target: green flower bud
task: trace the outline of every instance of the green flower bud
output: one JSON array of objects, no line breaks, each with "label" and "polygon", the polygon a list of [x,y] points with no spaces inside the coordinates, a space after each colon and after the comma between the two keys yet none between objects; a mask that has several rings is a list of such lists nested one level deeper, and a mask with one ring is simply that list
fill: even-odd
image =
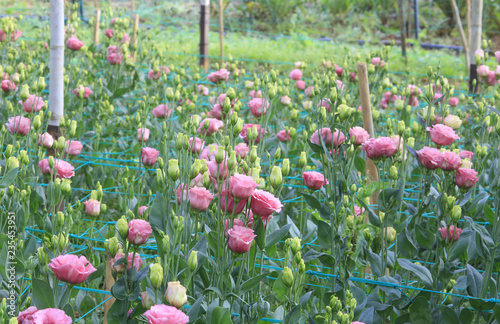
[{"label": "green flower bud", "polygon": [[290,169],[290,162],[288,158],[284,159],[283,158],[282,167],[282,175],[286,177],[287,176],[288,176]]},{"label": "green flower bud", "polygon": [[192,165],[191,164],[190,173],[191,179],[195,178],[200,173],[201,165],[200,161],[198,158],[197,161],[196,159]]},{"label": "green flower bud", "polygon": [[285,266],[283,269],[281,274],[283,283],[285,284],[285,286],[289,288],[292,287],[294,279],[292,271],[290,268]]},{"label": "green flower bud", "polygon": [[307,159],[306,152],[301,152],[298,165],[299,165],[299,168],[303,169],[307,164]]},{"label": "green flower bud", "polygon": [[225,155],[224,148],[222,147],[218,147],[218,150],[215,156],[215,159],[217,164],[221,164],[223,162]]},{"label": "green flower bud", "polygon": [[396,230],[392,227],[388,227],[385,229],[388,242],[391,243],[395,240],[396,236]]},{"label": "green flower bud", "polygon": [[250,150],[250,155],[249,153],[250,158],[250,162],[252,163],[256,160],[258,156],[257,155],[257,146],[253,145]]},{"label": "green flower bud", "polygon": [[398,178],[398,170],[396,166],[392,165],[390,168],[389,172],[389,176],[391,180],[397,180]]},{"label": "green flower bud", "polygon": [[458,205],[454,205],[452,209],[451,216],[454,223],[457,223],[458,221],[461,217],[462,211],[460,206]]},{"label": "green flower bud", "polygon": [[291,239],[290,246],[293,254],[294,254],[298,253],[301,249],[301,239],[297,237]]},{"label": "green flower bud", "polygon": [[10,169],[18,168],[19,166],[19,160],[14,156],[12,156],[7,159],[7,163],[6,164],[7,170],[12,170]]},{"label": "green flower bud", "polygon": [[109,239],[107,243],[108,251],[110,258],[114,258],[120,246],[118,239],[116,236],[114,236]]},{"label": "green flower bud", "polygon": [[163,269],[160,263],[155,263],[150,266],[150,273],[149,277],[152,285],[154,288],[158,288],[161,286],[163,278]]},{"label": "green flower bud", "polygon": [[39,263],[42,267],[44,267],[48,265],[49,259],[47,254],[44,249],[44,247],[39,247],[37,250],[37,255]]},{"label": "green flower bud", "polygon": [[7,159],[12,156],[13,152],[14,152],[14,148],[13,145],[9,144],[8,144],[6,149],[4,153],[4,154]]},{"label": "green flower bud", "polygon": [[21,89],[20,93],[20,97],[23,102],[27,100],[28,99],[30,94],[29,91],[29,86],[26,84],[24,84]]},{"label": "green flower bud", "polygon": [[231,86],[226,92],[226,96],[230,98],[230,100],[232,100],[236,97],[236,93],[234,89]]},{"label": "green flower bud", "polygon": [[270,177],[270,182],[273,188],[276,189],[282,184],[282,175],[281,168],[277,166],[274,166],[272,169]]},{"label": "green flower bud", "polygon": [[367,228],[366,227],[363,231],[363,236],[366,241],[369,242],[371,241],[371,233],[369,229]]},{"label": "green flower bud", "polygon": [[118,232],[123,240],[127,239],[128,235],[128,223],[124,215],[116,222],[116,225]]},{"label": "green flower bud", "polygon": [[197,256],[198,252],[193,250],[190,254],[188,260],[188,268],[190,272],[194,272],[197,269],[198,265],[198,260]]},{"label": "green flower bud", "polygon": [[170,178],[174,181],[175,181],[179,178],[180,172],[180,170],[178,164],[178,160],[176,159],[170,159],[168,165],[168,173]]}]

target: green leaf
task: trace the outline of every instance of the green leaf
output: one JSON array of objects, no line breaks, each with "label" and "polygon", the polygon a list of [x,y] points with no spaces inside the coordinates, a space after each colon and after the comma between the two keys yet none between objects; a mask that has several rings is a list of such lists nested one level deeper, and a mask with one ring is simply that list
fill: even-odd
[{"label": "green leaf", "polygon": [[73,307],[72,307],[69,303],[65,305],[62,309],[66,314],[66,315],[70,316],[73,320],[73,321],[75,320],[75,316]]},{"label": "green leaf", "polygon": [[187,315],[189,318],[189,323],[192,323],[198,320],[198,316],[201,306],[203,299],[203,295],[201,295],[191,307],[187,313]]},{"label": "green leaf", "polygon": [[254,234],[257,235],[255,239],[257,245],[262,251],[265,247],[266,243],[266,231],[265,227],[261,218],[259,217],[256,224],[254,231]]},{"label": "green leaf", "polygon": [[82,316],[91,310],[95,307],[95,302],[89,295],[85,295],[81,302],[78,306],[79,310],[79,312]]},{"label": "green leaf", "polygon": [[429,231],[429,230],[418,224],[415,227],[416,240],[420,247],[423,247],[430,250],[433,246],[435,242],[435,238],[436,238],[435,234]]},{"label": "green leaf", "polygon": [[319,220],[317,223],[317,229],[318,235],[317,233],[318,239],[318,243],[322,246],[326,248],[332,247],[331,246],[331,229],[330,225],[323,221]]},{"label": "green leaf", "polygon": [[407,228],[405,227],[403,231],[402,230],[398,236],[397,245],[398,243],[398,249],[403,256],[409,259],[413,258],[416,253],[417,253],[417,249],[409,233]]},{"label": "green leaf", "polygon": [[239,293],[242,294],[248,292],[258,285],[268,274],[266,273],[254,277],[242,283],[238,289]]},{"label": "green leaf", "polygon": [[374,275],[378,277],[384,276],[384,270],[382,267],[382,261],[381,257],[377,254],[369,250],[368,249],[368,253],[367,258],[370,263],[370,265]]},{"label": "green leaf", "polygon": [[428,304],[428,300],[424,297],[423,296],[419,296],[413,300],[413,302],[409,309],[410,313],[411,323],[417,323],[421,324],[428,323],[432,323],[432,321]]},{"label": "green leaf", "polygon": [[461,236],[457,242],[453,243],[453,244],[449,251],[448,255],[449,261],[452,261],[459,258],[466,251],[469,246],[470,242],[470,237],[462,236]]},{"label": "green leaf", "polygon": [[12,169],[11,169],[5,173],[0,182],[0,189],[6,188],[9,187],[16,178],[18,173],[18,169],[20,168],[14,168]]},{"label": "green leaf", "polygon": [[215,307],[212,312],[211,320],[211,324],[231,324],[233,323],[231,319],[230,310],[226,308],[220,307]]},{"label": "green leaf", "polygon": [[438,308],[441,313],[441,317],[442,316],[441,320],[443,324],[455,324],[460,323],[459,317],[453,309],[445,306],[442,306]]},{"label": "green leaf", "polygon": [[473,267],[471,265],[467,264],[467,291],[470,296],[475,297],[479,297],[481,288],[482,287],[483,279],[482,275]]},{"label": "green leaf", "polygon": [[299,301],[299,306],[300,304],[301,308],[305,308],[306,307],[309,300],[313,292],[314,291],[309,291],[309,292],[305,294],[301,297]]},{"label": "green leaf", "polygon": [[432,288],[433,280],[432,275],[429,270],[425,267],[421,265],[412,263],[412,262],[406,259],[399,258],[398,261],[399,264],[402,268],[407,270],[413,273],[419,277],[427,288]]},{"label": "green leaf", "polygon": [[380,191],[378,198],[378,207],[379,211],[386,213],[387,213],[391,212],[394,208],[394,207],[398,206],[400,201],[401,201],[401,193],[402,193],[401,189],[391,188],[387,188],[389,189],[384,189]]},{"label": "green leaf", "polygon": [[47,282],[39,279],[33,278],[32,281],[32,297],[33,303],[38,309],[55,308],[55,302],[52,288],[50,286]]},{"label": "green leaf", "polygon": [[376,227],[382,227],[382,224],[378,215],[374,213],[372,209],[368,207],[366,203],[361,199],[357,198],[358,203],[366,210],[368,211],[368,217],[371,224]]},{"label": "green leaf", "polygon": [[289,292],[289,288],[286,287],[282,279],[282,275],[280,272],[280,274],[276,280],[273,285],[273,296],[278,300],[283,303],[287,301],[288,300],[287,296]]},{"label": "green leaf", "polygon": [[292,309],[285,317],[285,318],[282,323],[285,324],[294,324],[299,323],[299,321],[301,314],[301,309],[300,305],[296,305],[296,306],[292,308]]},{"label": "green leaf", "polygon": [[128,318],[127,313],[129,309],[129,302],[126,300],[115,300],[111,307],[110,308],[107,315],[107,320],[108,324],[117,324],[128,323],[127,316]]},{"label": "green leaf", "polygon": [[275,231],[269,234],[266,238],[266,248],[270,246],[274,245],[277,243],[287,235],[291,226],[291,224],[286,224],[278,230]]}]

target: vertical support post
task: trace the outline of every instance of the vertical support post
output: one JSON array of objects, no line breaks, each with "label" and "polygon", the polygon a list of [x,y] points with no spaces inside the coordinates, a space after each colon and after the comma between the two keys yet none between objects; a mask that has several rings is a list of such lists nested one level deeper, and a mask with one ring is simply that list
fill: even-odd
[{"label": "vertical support post", "polygon": [[470,59],[469,82],[469,92],[477,92],[477,70],[475,54],[476,50],[481,48],[482,19],[483,13],[483,0],[472,0],[471,11],[471,23],[470,28],[471,38],[469,50]]},{"label": "vertical support post", "polygon": [[415,39],[418,40],[419,36],[420,23],[419,22],[419,0],[414,0],[414,12],[415,30]]},{"label": "vertical support post", "polygon": [[460,15],[459,9],[457,5],[456,0],[450,0],[454,13],[458,28],[460,36],[461,36],[463,47],[464,48],[467,70],[470,66],[469,47],[464,30],[463,31],[462,21]]},{"label": "vertical support post", "polygon": [[[110,291],[115,282],[111,272],[110,259],[109,255],[108,254],[106,258],[105,271],[105,289],[106,291]],[[105,302],[104,307],[104,319],[103,323],[105,324],[109,323],[107,321],[107,314],[109,310],[113,304],[116,298],[112,298]]]},{"label": "vertical support post", "polygon": [[220,43],[220,49],[221,65],[221,69],[224,62],[224,47],[223,40],[224,34],[223,15],[224,6],[223,4],[223,0],[219,0],[219,23]]},{"label": "vertical support post", "polygon": [[[60,121],[64,115],[64,50],[65,46],[64,41],[64,0],[50,0],[50,52],[49,75],[50,79],[49,88],[49,108],[51,115],[48,124],[47,132],[53,136],[55,140],[61,135],[59,125],[60,127]],[[54,154],[53,150],[48,150],[49,155]]]},{"label": "vertical support post", "polygon": [[134,30],[132,39],[133,53],[133,59],[135,63],[136,58],[137,40],[137,36],[139,25],[139,14],[135,14],[134,19]]},{"label": "vertical support post", "polygon": [[135,9],[135,0],[131,0],[131,14],[132,18],[134,17]]},{"label": "vertical support post", "polygon": [[[358,63],[358,71],[359,89],[360,93],[361,101],[363,124],[364,128],[369,134],[372,139],[374,136],[374,128],[371,108],[370,97],[369,83],[368,78],[368,73],[366,63]],[[366,173],[368,177],[370,182],[378,182],[379,180],[378,170],[377,167],[372,160],[367,157],[365,167],[366,165]],[[370,198],[370,204],[377,204],[378,200],[378,190]]]},{"label": "vertical support post", "polygon": [[405,28],[404,9],[404,0],[398,0],[399,5],[398,12],[399,12],[400,28],[401,44],[402,54],[406,62],[406,37]]},{"label": "vertical support post", "polygon": [[200,3],[200,59],[199,64],[206,70],[208,70],[209,64],[209,47],[210,11],[210,0],[201,0]]},{"label": "vertical support post", "polygon": [[96,17],[94,33],[94,41],[95,45],[98,45],[99,41],[99,37],[100,21],[101,10],[99,8],[96,12]]}]

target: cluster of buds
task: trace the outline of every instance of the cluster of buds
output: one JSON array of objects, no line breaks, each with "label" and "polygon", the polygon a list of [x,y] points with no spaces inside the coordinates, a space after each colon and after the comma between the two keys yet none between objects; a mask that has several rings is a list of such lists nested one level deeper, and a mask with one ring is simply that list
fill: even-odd
[{"label": "cluster of buds", "polygon": [[345,297],[345,304],[343,305],[341,301],[337,296],[333,295],[331,296],[329,304],[326,307],[326,315],[328,319],[327,323],[346,324],[350,324],[354,316],[354,311],[357,305],[357,301],[353,297],[352,293],[347,289]]}]

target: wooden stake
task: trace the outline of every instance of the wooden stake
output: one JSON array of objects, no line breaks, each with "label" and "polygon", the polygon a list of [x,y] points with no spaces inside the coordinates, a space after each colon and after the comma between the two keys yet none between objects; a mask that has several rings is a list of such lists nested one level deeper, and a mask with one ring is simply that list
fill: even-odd
[{"label": "wooden stake", "polygon": [[139,25],[139,14],[136,14],[134,18],[134,30],[132,39],[133,49],[133,59],[135,63],[136,57],[137,40],[137,36]]},{"label": "wooden stake", "polygon": [[[477,75],[475,54],[476,50],[481,48],[482,19],[483,13],[483,0],[472,0],[471,11],[471,22],[470,26],[471,40],[469,44],[470,48],[470,60],[469,83],[469,92],[477,92]],[[474,87],[474,80],[476,80],[476,83]]]},{"label": "wooden stake", "polygon": [[205,0],[201,1],[200,12],[200,59],[199,64],[204,67],[205,70],[208,70],[209,64],[209,34],[210,24],[209,26],[210,18],[210,0]]},{"label": "wooden stake", "polygon": [[[106,258],[105,273],[105,289],[106,291],[110,291],[112,286],[114,285],[115,281],[112,275],[110,263],[110,258],[108,254]],[[104,307],[104,319],[103,324],[107,324],[107,314],[109,310],[113,304],[115,300],[115,298],[113,298],[105,302]]]},{"label": "wooden stake", "polygon": [[135,0],[131,0],[131,16],[134,17],[135,7]]},{"label": "wooden stake", "polygon": [[96,13],[96,19],[94,33],[94,41],[95,45],[98,45],[99,41],[99,37],[100,21],[101,10],[98,9]]},{"label": "wooden stake", "polygon": [[404,0],[399,0],[399,8],[398,10],[399,14],[400,26],[401,44],[402,54],[405,58],[405,63],[406,61],[406,41],[405,26],[403,4],[404,6]]},{"label": "wooden stake", "polygon": [[[374,138],[374,128],[371,108],[370,97],[369,83],[368,78],[368,73],[366,63],[358,63],[358,74],[359,86],[361,101],[363,124],[365,129],[369,134],[371,138]],[[366,173],[368,177],[370,182],[378,182],[379,180],[378,171],[377,167],[372,160],[367,157],[365,165],[366,167]],[[370,198],[370,204],[375,205],[378,203],[378,190]]]},{"label": "wooden stake", "polygon": [[224,61],[224,51],[223,38],[224,34],[223,17],[223,12],[224,8],[223,4],[223,0],[219,0],[219,23],[220,43],[220,50],[221,64],[221,68],[223,67]]},{"label": "wooden stake", "polygon": [[456,0],[450,0],[454,12],[458,27],[465,53],[466,65],[468,70],[470,67],[469,46],[469,45],[464,32],[458,6],[457,5]]}]

